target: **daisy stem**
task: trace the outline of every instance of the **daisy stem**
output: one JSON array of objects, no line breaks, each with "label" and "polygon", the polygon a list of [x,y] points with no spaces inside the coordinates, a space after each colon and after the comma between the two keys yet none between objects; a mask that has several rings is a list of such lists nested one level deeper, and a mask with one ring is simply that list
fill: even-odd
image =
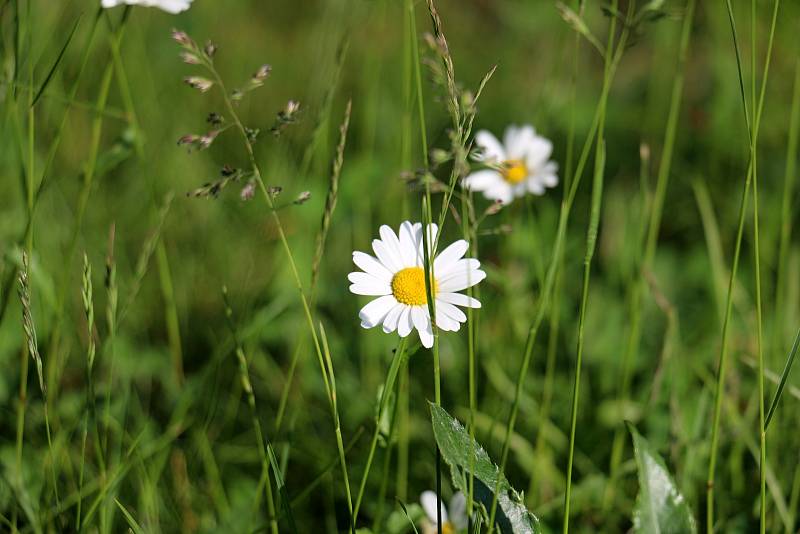
[{"label": "daisy stem", "polygon": [[[733,292],[738,265],[751,180],[756,181],[756,150],[767,83],[778,10],[781,0],[775,0],[766,57],[757,105],[753,111],[753,123],[750,122],[739,48],[734,16],[730,0],[726,0],[726,6],[732,33],[744,115],[749,137],[750,157],[739,212],[737,233],[731,271],[729,278],[718,365],[707,480],[706,503],[706,525],[709,532],[713,531],[714,524],[715,470],[718,450],[719,432],[728,348],[727,344],[733,297]],[[766,449],[763,414],[763,355],[759,341],[759,389],[762,393],[759,406],[760,444],[761,521],[760,528],[764,528],[766,499],[765,492],[765,475]],[[758,335],[761,340],[760,313],[760,287],[757,287],[757,305]],[[760,286],[760,261],[756,256],[756,268],[757,286]],[[756,104],[755,80],[752,80],[752,106]],[[758,255],[758,240],[754,251]]]},{"label": "daisy stem", "polygon": [[352,524],[356,525],[361,503],[377,445],[378,438],[380,433],[380,425],[385,413],[386,407],[390,396],[402,362],[405,356],[407,342],[407,338],[400,338],[391,363],[382,389],[379,404],[379,408],[375,420],[375,425],[365,468],[360,484],[358,493],[353,510],[352,519]]},{"label": "daisy stem", "polygon": [[[639,347],[641,328],[642,293],[645,287],[644,272],[651,270],[657,244],[665,196],[669,180],[674,146],[684,85],[684,72],[694,16],[696,0],[689,0],[684,15],[676,73],[673,83],[667,121],[664,133],[664,146],[659,165],[654,196],[646,228],[646,241],[644,247],[644,258],[637,264],[638,272],[634,274],[630,291],[631,321],[627,344],[622,363],[622,375],[619,398],[624,402],[628,400],[631,377],[631,369]],[[627,434],[624,425],[620,425],[615,433],[611,455],[609,480],[604,498],[604,510],[612,502],[615,484]]]},{"label": "daisy stem", "polygon": [[[539,306],[533,321],[528,330],[523,356],[515,387],[514,397],[504,435],[499,472],[504,473],[510,447],[511,436],[513,434],[525,380],[540,326],[550,307],[556,272],[559,264],[564,245],[568,220],[577,190],[592,146],[600,125],[600,119],[604,115],[609,92],[617,68],[624,52],[629,35],[630,25],[625,24],[616,47],[612,54],[613,58],[604,76],[602,89],[591,127],[581,152],[568,193],[562,203],[557,229],[553,255],[549,264],[541,294]],[[489,515],[489,534],[493,533],[497,502],[497,488],[495,488]],[[629,17],[633,11],[635,3],[630,3]]]},{"label": "daisy stem", "polygon": [[[468,532],[471,532],[474,491],[475,433],[475,414],[477,410],[476,391],[475,356],[476,327],[474,323],[476,319],[473,307],[469,306],[466,311],[467,318],[468,342],[468,395],[470,416],[469,417],[469,433],[472,445],[470,452],[468,489],[467,494],[467,510]],[[461,217],[463,237],[470,243],[471,257],[478,257],[477,229],[478,223],[475,219],[471,193],[467,191],[462,191],[461,198]],[[468,298],[473,298],[477,289],[474,285],[467,288]]]}]

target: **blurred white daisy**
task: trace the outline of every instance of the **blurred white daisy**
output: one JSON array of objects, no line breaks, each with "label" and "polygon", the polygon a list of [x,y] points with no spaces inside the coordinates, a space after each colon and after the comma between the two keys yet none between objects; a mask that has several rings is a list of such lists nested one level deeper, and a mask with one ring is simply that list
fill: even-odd
[{"label": "blurred white daisy", "polygon": [[[352,272],[347,276],[351,283],[350,291],[356,294],[378,297],[362,308],[359,313],[362,327],[370,329],[382,323],[384,332],[390,333],[396,330],[401,337],[407,337],[413,328],[418,331],[422,344],[429,349],[433,344],[433,333],[427,302],[423,264],[423,235],[422,224],[405,221],[401,224],[398,235],[387,225],[380,226],[380,239],[374,239],[372,245],[375,256],[359,251],[353,252],[353,262],[364,272]],[[457,306],[480,308],[480,301],[458,292],[478,283],[486,277],[477,259],[463,258],[469,246],[468,241],[460,240],[453,243],[443,250],[434,258],[433,267],[436,325],[443,331],[458,331],[461,324],[467,320],[466,316]],[[435,242],[438,231],[437,224],[428,226],[429,245]]]},{"label": "blurred white daisy", "polygon": [[[448,509],[445,508],[444,502],[441,503],[442,534],[454,534],[464,531],[468,528],[468,522],[466,508],[466,498],[463,493],[459,491],[454,494],[450,501]],[[435,492],[431,491],[424,491],[420,498],[420,502],[427,517],[421,525],[423,534],[433,534],[437,533],[437,497]]]},{"label": "blurred white daisy", "polygon": [[486,198],[508,204],[515,198],[530,193],[541,196],[547,187],[555,187],[558,182],[558,164],[550,159],[552,152],[552,143],[544,137],[537,135],[533,127],[529,125],[518,127],[512,125],[506,129],[502,143],[491,133],[485,130],[478,131],[475,137],[475,143],[480,150],[477,160],[487,164],[490,168],[473,172],[465,178],[462,183],[465,188],[482,192]]},{"label": "blurred white daisy", "polygon": [[102,0],[101,4],[103,8],[109,8],[124,4],[131,5],[138,5],[148,7],[157,7],[169,13],[176,14],[189,9],[190,5],[193,0]]}]

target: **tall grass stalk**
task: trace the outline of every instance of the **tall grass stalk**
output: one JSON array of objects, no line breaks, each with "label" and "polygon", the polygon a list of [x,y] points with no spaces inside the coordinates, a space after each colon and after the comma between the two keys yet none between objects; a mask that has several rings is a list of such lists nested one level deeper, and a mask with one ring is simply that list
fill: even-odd
[{"label": "tall grass stalk", "polygon": [[[775,0],[767,50],[761,83],[760,92],[756,98],[755,65],[755,57],[752,61],[753,78],[751,86],[753,113],[752,124],[749,115],[734,15],[730,0],[726,0],[726,6],[729,19],[736,58],[742,104],[748,133],[750,156],[739,212],[739,219],[733,261],[729,280],[718,365],[707,480],[706,501],[706,525],[709,532],[713,531],[714,526],[715,472],[718,449],[719,431],[727,358],[727,344],[735,280],[738,267],[746,211],[751,183],[756,175],[756,150],[767,82],[780,0]],[[765,441],[763,407],[763,358],[759,341],[759,369],[758,373],[759,389],[762,393],[759,406],[760,460],[760,497],[761,513],[760,526],[762,533],[765,526],[765,509],[766,505],[765,482],[766,445]],[[760,286],[759,260],[756,258],[756,283]],[[760,302],[760,287],[757,287],[757,297]],[[754,2],[751,9],[755,10]],[[757,53],[754,46],[753,54]]]},{"label": "tall grass stalk", "polygon": [[[589,225],[587,231],[582,288],[579,313],[577,349],[574,379],[571,406],[571,416],[566,477],[566,484],[562,530],[564,534],[569,532],[574,447],[577,427],[577,421],[584,342],[584,329],[590,282],[592,260],[595,252],[599,223],[604,181],[606,149],[604,132],[606,112],[604,108],[600,116],[596,144],[594,178],[591,197]],[[606,77],[610,68],[616,28],[616,18],[612,17],[606,47],[604,71]],[[618,1],[614,0],[611,7],[612,11],[616,12],[618,8]]]},{"label": "tall grass stalk", "polygon": [[[655,188],[646,229],[646,240],[644,246],[644,255],[633,277],[630,300],[631,305],[629,334],[622,364],[622,374],[619,397],[624,403],[629,398],[632,368],[638,353],[641,335],[642,298],[646,287],[645,273],[652,271],[658,242],[664,203],[669,182],[684,85],[686,65],[696,4],[696,0],[688,0],[683,18],[675,77],[672,85],[668,115],[664,133],[663,150],[660,158]],[[604,498],[604,510],[607,510],[612,501],[627,434],[623,424],[616,429],[612,448],[609,478]]]},{"label": "tall grass stalk", "polygon": [[[561,206],[552,257],[547,270],[536,314],[528,330],[522,360],[515,385],[513,401],[505,429],[499,470],[504,473],[507,462],[509,450],[523,392],[523,388],[539,329],[550,308],[557,270],[563,251],[569,217],[576,193],[581,182],[583,173],[600,124],[600,119],[605,113],[608,97],[613,79],[626,47],[630,33],[630,27],[627,23],[621,32],[616,48],[605,52],[612,55],[612,60],[604,73],[601,92],[591,126],[577,162],[574,175]],[[490,534],[493,529],[497,503],[497,493],[495,492],[490,509]],[[632,2],[630,9],[634,7]]]},{"label": "tall grass stalk", "polygon": [[350,518],[350,528],[351,532],[355,532],[355,525],[353,519],[353,507],[348,473],[339,415],[334,369],[326,334],[321,321],[319,327],[325,357],[326,369],[329,381],[331,385],[329,396],[329,400],[335,427],[338,454],[344,482],[346,496]]}]

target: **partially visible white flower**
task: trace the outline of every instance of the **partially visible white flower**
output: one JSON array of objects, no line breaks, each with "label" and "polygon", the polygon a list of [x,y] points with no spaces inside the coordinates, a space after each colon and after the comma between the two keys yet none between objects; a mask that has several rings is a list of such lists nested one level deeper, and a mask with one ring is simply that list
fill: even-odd
[{"label": "partially visible white flower", "polygon": [[[390,333],[396,330],[401,337],[406,337],[415,328],[418,332],[423,346],[429,348],[433,346],[433,332],[428,306],[423,263],[423,224],[406,221],[401,224],[398,235],[387,225],[380,226],[380,239],[374,239],[372,245],[375,256],[357,251],[353,252],[353,261],[363,272],[352,272],[347,276],[351,283],[350,291],[356,294],[378,297],[359,310],[362,328],[372,328],[382,323],[384,332]],[[468,241],[459,240],[446,247],[433,259],[433,292],[435,300],[436,324],[442,331],[458,331],[468,317],[456,306],[480,308],[480,301],[458,292],[475,285],[486,277],[486,273],[480,269],[480,261],[463,257],[469,247]],[[428,226],[429,245],[435,242],[438,232],[437,224]]]},{"label": "partially visible white flower", "polygon": [[176,14],[189,9],[190,5],[193,0],[101,0],[101,4],[103,8],[109,8],[124,4],[131,5],[138,5],[148,7],[156,7],[173,14]]},{"label": "partially visible white flower", "polygon": [[[464,531],[468,528],[468,521],[466,509],[466,498],[463,493],[459,491],[454,494],[450,501],[448,509],[446,509],[443,500],[441,504],[442,534],[454,534]],[[422,524],[423,534],[433,534],[437,533],[437,497],[435,492],[431,491],[426,491],[421,494],[420,502],[427,517]]]},{"label": "partially visible white flower", "polygon": [[465,188],[482,192],[486,198],[508,204],[515,198],[528,194],[543,195],[547,187],[555,187],[558,183],[558,164],[550,159],[552,152],[552,143],[545,138],[536,134],[534,128],[529,125],[518,127],[512,125],[506,129],[502,143],[491,133],[485,130],[478,131],[474,140],[481,153],[475,158],[491,167],[471,173],[461,182]]}]

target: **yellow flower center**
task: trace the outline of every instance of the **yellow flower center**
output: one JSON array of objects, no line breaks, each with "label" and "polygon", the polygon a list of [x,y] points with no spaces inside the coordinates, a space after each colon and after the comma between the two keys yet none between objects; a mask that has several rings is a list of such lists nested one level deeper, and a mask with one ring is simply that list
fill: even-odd
[{"label": "yellow flower center", "polygon": [[[425,285],[425,273],[422,267],[408,267],[397,272],[394,276],[391,282],[392,293],[398,302],[411,306],[427,304],[427,297]],[[434,294],[437,285],[434,282]]]},{"label": "yellow flower center", "polygon": [[450,522],[449,521],[444,523],[442,530],[442,534],[456,534],[456,530],[454,525]]},{"label": "yellow flower center", "polygon": [[528,174],[528,170],[523,161],[518,159],[505,161],[501,170],[502,177],[509,183],[516,184],[525,179]]}]

